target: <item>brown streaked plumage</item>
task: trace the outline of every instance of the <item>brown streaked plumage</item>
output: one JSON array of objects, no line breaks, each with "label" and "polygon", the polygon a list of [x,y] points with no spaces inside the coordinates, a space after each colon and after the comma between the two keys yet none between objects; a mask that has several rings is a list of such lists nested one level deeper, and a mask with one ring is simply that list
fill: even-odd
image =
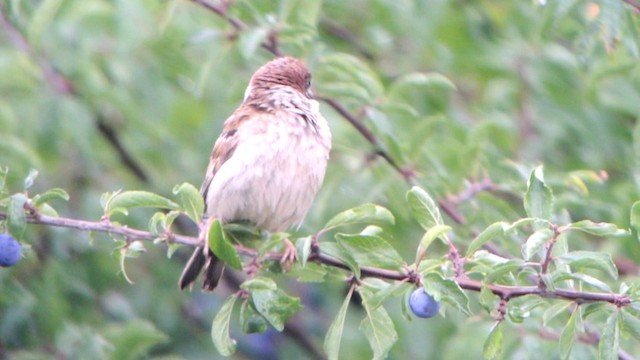
[{"label": "brown streaked plumage", "polygon": [[[249,221],[261,229],[273,232],[283,231],[302,222],[323,180],[331,146],[331,135],[326,121],[319,112],[317,103],[313,98],[310,88],[311,76],[304,63],[295,58],[283,57],[274,60],[264,65],[254,73],[247,88],[243,103],[225,122],[223,129],[213,148],[210,160],[201,189],[205,204],[204,219],[216,218],[223,222],[240,221]],[[225,266],[204,244],[198,247],[185,267],[179,282],[180,289],[190,286],[204,268],[203,290],[210,291],[216,287]]]}]

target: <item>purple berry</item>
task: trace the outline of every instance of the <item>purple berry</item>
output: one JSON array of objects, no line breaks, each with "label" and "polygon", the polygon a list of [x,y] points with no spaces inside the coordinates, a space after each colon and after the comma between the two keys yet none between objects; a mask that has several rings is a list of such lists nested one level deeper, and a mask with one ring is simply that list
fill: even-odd
[{"label": "purple berry", "polygon": [[15,265],[21,258],[21,247],[18,241],[8,234],[0,234],[0,266],[5,267],[9,267]]},{"label": "purple berry", "polygon": [[437,301],[430,295],[425,292],[424,288],[419,288],[414,290],[409,299],[409,305],[412,311],[417,317],[424,318],[430,318],[438,314],[441,304],[439,301]]}]

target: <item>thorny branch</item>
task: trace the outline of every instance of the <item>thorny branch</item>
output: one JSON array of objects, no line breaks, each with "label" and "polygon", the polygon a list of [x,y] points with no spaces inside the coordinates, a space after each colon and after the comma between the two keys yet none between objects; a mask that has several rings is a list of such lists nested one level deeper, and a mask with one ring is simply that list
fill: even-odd
[{"label": "thorny branch", "polygon": [[[620,307],[630,305],[631,301],[626,294],[583,292],[566,289],[549,290],[538,286],[511,286],[494,284],[484,285],[479,281],[468,278],[464,273],[461,267],[462,261],[455,246],[451,245],[450,256],[456,269],[454,280],[463,289],[480,292],[484,286],[505,301],[518,297],[529,295],[535,295],[545,298],[570,300],[578,303],[607,302]],[[97,221],[89,221],[60,217],[54,217],[32,212],[26,217],[27,223],[75,229],[85,231],[101,232],[123,237],[126,241],[155,241],[159,236],[145,231],[114,224],[107,220]],[[362,277],[373,277],[383,279],[415,283],[420,279],[409,271],[398,271],[374,267],[365,267],[360,268]],[[309,257],[308,261],[317,263],[350,271],[349,266],[344,262],[321,252],[321,244],[317,251],[313,251]],[[168,233],[159,237],[169,243],[176,243],[191,246],[199,245],[200,240],[196,237]],[[238,253],[244,256],[253,257],[257,256],[256,250],[241,246],[235,246]],[[270,261],[280,261],[283,255],[282,253],[273,252],[265,255],[264,259]],[[0,213],[0,220],[5,220],[8,216],[4,213]]]}]

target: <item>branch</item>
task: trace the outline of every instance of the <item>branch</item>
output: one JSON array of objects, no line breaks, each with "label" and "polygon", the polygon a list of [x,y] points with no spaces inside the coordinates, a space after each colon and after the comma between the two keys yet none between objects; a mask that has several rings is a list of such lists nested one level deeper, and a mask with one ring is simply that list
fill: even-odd
[{"label": "branch", "polygon": [[625,3],[629,5],[635,13],[640,14],[640,2],[639,2],[636,0],[623,0],[624,2]]},{"label": "branch", "polygon": [[[627,294],[583,292],[566,289],[549,290],[535,286],[512,286],[491,284],[486,286],[496,295],[505,300],[528,295],[535,295],[544,298],[571,300],[577,303],[608,302],[619,307],[630,305],[631,301]],[[31,224],[36,224],[75,229],[85,231],[93,231],[122,236],[128,241],[140,240],[145,241],[153,241],[160,237],[148,232],[123,226],[117,225],[105,220],[96,222],[60,217],[53,217],[35,213],[26,215],[26,221]],[[360,268],[362,277],[371,277],[389,280],[417,283],[421,278],[410,272],[400,271],[365,266]],[[308,261],[350,271],[349,266],[341,260],[334,258],[323,253],[318,249],[309,256]],[[481,282],[467,278],[461,269],[457,269],[454,279],[462,289],[480,292],[483,286]],[[196,246],[200,244],[200,239],[193,237],[170,233],[159,236],[169,243],[176,243],[191,246]],[[239,254],[250,257],[255,257],[259,254],[256,250],[237,245],[236,249]],[[265,260],[278,261],[282,259],[283,253],[272,252],[265,255]],[[457,249],[452,245],[451,252],[455,267],[459,268],[457,264],[461,260],[457,254]],[[0,220],[6,220],[6,213],[0,213]]]}]

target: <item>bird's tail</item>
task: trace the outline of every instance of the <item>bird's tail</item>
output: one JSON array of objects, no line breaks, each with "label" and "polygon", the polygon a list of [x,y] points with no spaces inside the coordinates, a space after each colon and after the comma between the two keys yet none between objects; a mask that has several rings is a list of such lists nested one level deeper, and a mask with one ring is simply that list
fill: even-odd
[{"label": "bird's tail", "polygon": [[224,262],[219,259],[210,250],[200,246],[198,246],[185,266],[178,283],[181,290],[187,287],[191,287],[204,267],[204,278],[202,287],[203,291],[213,291],[218,284],[224,269]]}]

